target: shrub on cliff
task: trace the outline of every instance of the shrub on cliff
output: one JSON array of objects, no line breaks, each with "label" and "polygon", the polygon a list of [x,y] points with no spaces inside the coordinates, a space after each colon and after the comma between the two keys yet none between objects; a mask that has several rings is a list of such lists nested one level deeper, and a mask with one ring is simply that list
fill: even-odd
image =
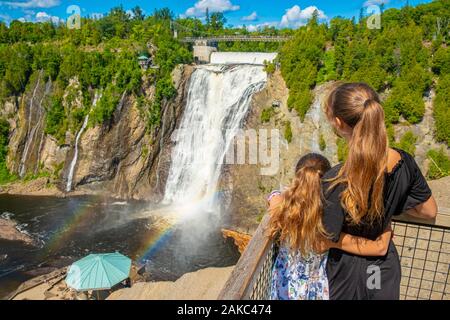
[{"label": "shrub on cliff", "polygon": [[348,151],[348,145],[345,139],[341,138],[337,138],[336,145],[337,143],[337,148],[338,160],[339,162],[343,162],[347,159]]},{"label": "shrub on cliff", "polygon": [[399,139],[401,140],[397,143],[393,143],[393,146],[403,150],[414,156],[415,155],[416,147],[415,145],[417,141],[418,137],[414,135],[412,131],[408,131]]},{"label": "shrub on cliff", "polygon": [[284,136],[285,138],[288,143],[291,143],[292,141],[293,136],[292,129],[290,121],[288,121],[285,123]]},{"label": "shrub on cliff", "polygon": [[427,175],[428,179],[434,180],[435,179],[439,179],[450,175],[450,158],[446,154],[443,148],[437,150],[430,150],[427,154],[429,161],[430,159],[430,164],[429,169]]},{"label": "shrub on cliff", "polygon": [[273,107],[269,107],[264,109],[263,109],[261,113],[261,121],[262,123],[266,123],[270,122],[270,121],[272,117],[275,113]]},{"label": "shrub on cliff", "polygon": [[9,136],[9,132],[10,128],[9,124],[6,120],[2,119],[0,119],[0,184],[3,184],[11,181],[15,178],[12,176],[7,168],[6,163],[6,159],[8,150]]},{"label": "shrub on cliff", "polygon": [[45,126],[45,133],[51,135],[58,140],[59,144],[64,143],[65,138],[65,134],[68,126],[67,119],[64,108],[62,102],[62,95],[57,93],[52,96],[48,107]]}]

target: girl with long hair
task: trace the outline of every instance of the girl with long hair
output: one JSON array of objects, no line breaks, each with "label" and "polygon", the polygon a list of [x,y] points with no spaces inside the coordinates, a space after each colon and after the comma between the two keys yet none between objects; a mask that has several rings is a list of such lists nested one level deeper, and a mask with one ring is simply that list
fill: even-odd
[{"label": "girl with long hair", "polygon": [[[422,218],[434,218],[437,213],[437,206],[427,183],[413,157],[404,151],[397,149],[389,148],[383,108],[378,95],[371,87],[364,83],[343,83],[334,87],[325,103],[325,111],[337,134],[344,138],[348,144],[348,155],[344,163],[333,168],[324,175],[323,189],[325,196],[325,203],[323,213],[323,226],[332,241],[338,242],[342,232],[352,235],[373,240],[378,238],[390,223],[393,216],[406,212]],[[327,264],[327,274],[329,282],[331,299],[399,299],[401,272],[399,257],[394,245],[391,240],[387,253],[382,257],[358,256],[336,248],[330,249]]]},{"label": "girl with long hair", "polygon": [[296,167],[296,172],[293,182],[283,193],[273,192],[269,198],[269,206],[270,219],[268,231],[268,236],[280,242],[280,249],[274,265],[271,287],[271,299],[282,300],[327,300],[329,296],[328,282],[325,269],[327,258],[326,250],[331,247],[341,249],[354,254],[381,256],[385,255],[391,238],[391,232],[389,228],[378,239],[371,241],[342,233],[337,244],[327,240],[329,236],[322,222],[323,200],[321,181],[322,175],[332,167],[326,158],[318,154],[311,153],[301,158]]}]

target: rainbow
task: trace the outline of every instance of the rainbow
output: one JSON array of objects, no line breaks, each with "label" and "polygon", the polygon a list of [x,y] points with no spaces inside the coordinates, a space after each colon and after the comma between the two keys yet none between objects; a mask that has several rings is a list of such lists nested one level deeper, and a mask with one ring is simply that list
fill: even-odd
[{"label": "rainbow", "polygon": [[[171,238],[174,230],[176,226],[192,217],[208,201],[217,196],[217,192],[214,193],[197,200],[191,203],[178,206],[171,206],[163,207],[148,211],[141,215],[136,215],[135,219],[150,217],[156,217],[156,221],[147,232],[136,236],[140,238],[135,240],[140,243],[130,254],[130,257],[139,262],[147,261],[153,257]],[[73,238],[75,233],[78,232],[80,226],[89,225],[92,216],[96,210],[95,206],[78,205],[80,206],[69,218],[62,222],[50,239],[46,243],[41,253],[43,257],[48,256],[49,253],[55,252],[64,247]],[[99,196],[90,199],[94,201],[104,201],[104,198]]]},{"label": "rainbow", "polygon": [[[44,247],[43,254],[47,254],[55,251],[63,247],[72,237],[80,225],[87,224],[89,223],[89,219],[95,211],[95,208],[92,206],[88,206],[82,205],[78,206],[77,210],[57,228],[57,231],[53,235],[46,243]],[[94,202],[102,197],[93,197],[92,199]]]}]

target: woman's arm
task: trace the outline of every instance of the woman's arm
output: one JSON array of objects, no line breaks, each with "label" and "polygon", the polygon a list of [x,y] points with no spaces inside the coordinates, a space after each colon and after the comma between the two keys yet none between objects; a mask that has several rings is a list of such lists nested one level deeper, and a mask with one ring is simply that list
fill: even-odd
[{"label": "woman's arm", "polygon": [[435,200],[433,196],[431,196],[427,201],[423,203],[418,205],[410,210],[406,211],[407,214],[418,218],[427,219],[435,219],[437,215],[438,208]]},{"label": "woman's arm", "polygon": [[268,201],[268,209],[269,213],[272,213],[272,211],[282,205],[283,199],[282,195],[280,194],[273,194]]},{"label": "woman's arm", "polygon": [[390,227],[388,227],[379,238],[373,241],[365,238],[359,237],[344,233],[341,234],[338,242],[336,243],[331,242],[330,247],[339,249],[345,251],[349,253],[358,255],[363,256],[385,256],[388,250],[390,241],[392,237],[392,231]]},{"label": "woman's arm", "polygon": [[[316,251],[323,252],[331,248],[335,248],[354,254],[364,256],[385,256],[389,247],[389,243],[392,237],[392,230],[390,225],[381,236],[377,240],[373,241],[365,238],[359,237],[344,233],[340,234],[339,242],[335,243],[328,239],[317,246]],[[276,208],[282,205],[283,198],[282,195],[274,195],[269,201],[269,214]]]}]

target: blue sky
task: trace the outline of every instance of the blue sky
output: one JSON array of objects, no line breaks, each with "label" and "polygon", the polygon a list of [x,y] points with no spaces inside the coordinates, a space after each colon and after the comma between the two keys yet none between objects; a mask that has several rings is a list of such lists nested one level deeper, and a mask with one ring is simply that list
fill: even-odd
[{"label": "blue sky", "polygon": [[[72,5],[78,6],[81,10],[81,16],[89,16],[93,14],[102,14],[108,12],[110,8],[122,4],[127,11],[138,4],[146,13],[150,13],[156,8],[168,7],[178,16],[188,16],[203,17],[206,6],[210,12],[219,11],[224,13],[229,23],[235,26],[244,25],[251,27],[255,27],[268,24],[280,27],[296,27],[305,23],[315,9],[320,10],[320,16],[325,20],[335,16],[358,17],[361,8],[371,4],[385,3],[386,8],[405,6],[406,0],[359,0],[349,1],[327,0],[208,0],[130,0],[126,1],[122,0],[68,0],[0,0],[0,20],[8,23],[15,18],[30,21],[40,21],[52,19],[53,21],[64,20],[68,17],[67,8]],[[408,0],[411,5],[430,2],[432,0]]]}]

